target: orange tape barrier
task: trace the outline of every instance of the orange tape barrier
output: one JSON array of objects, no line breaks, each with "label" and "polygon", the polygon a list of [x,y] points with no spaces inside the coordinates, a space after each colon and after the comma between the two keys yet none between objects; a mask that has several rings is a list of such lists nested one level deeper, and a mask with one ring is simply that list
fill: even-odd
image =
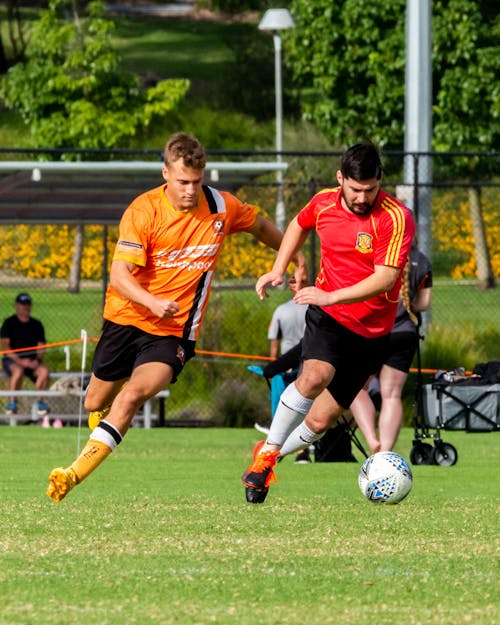
[{"label": "orange tape barrier", "polygon": [[[252,359],[257,360],[272,361],[276,359],[268,356],[264,356],[232,353],[201,350],[196,349],[196,353],[205,355],[218,356],[233,358]],[[421,368],[420,371],[423,373],[436,373],[440,370],[438,369]],[[418,368],[410,368],[410,372],[418,372]]]},{"label": "orange tape barrier", "polygon": [[263,360],[272,361],[275,359],[268,356],[264,356],[244,354],[238,354],[223,352],[209,351],[205,350],[201,350],[195,349],[196,354],[210,355],[213,356],[220,356],[232,358],[250,359],[259,360]]},{"label": "orange tape barrier", "polygon": [[[7,350],[0,350],[0,355],[5,355],[13,353],[20,353],[28,351],[33,351],[45,349],[49,348],[79,343],[83,342],[83,338],[66,341],[62,341],[29,347]],[[87,338],[88,341],[97,342],[99,339],[91,338]]]},{"label": "orange tape barrier", "polygon": [[[247,359],[265,361],[273,361],[274,357],[266,356],[234,353],[195,349],[197,354],[222,357],[232,358]],[[15,353],[27,351],[33,351],[37,349],[43,349],[60,346],[81,343],[83,343],[83,338],[52,343],[48,343],[44,345],[17,349],[0,351],[0,355],[5,355],[11,353]],[[421,368],[420,373],[436,373],[439,369]],[[88,337],[87,340],[93,342],[98,342],[98,338],[92,338]],[[410,368],[410,372],[414,373],[418,372],[418,368]]]}]

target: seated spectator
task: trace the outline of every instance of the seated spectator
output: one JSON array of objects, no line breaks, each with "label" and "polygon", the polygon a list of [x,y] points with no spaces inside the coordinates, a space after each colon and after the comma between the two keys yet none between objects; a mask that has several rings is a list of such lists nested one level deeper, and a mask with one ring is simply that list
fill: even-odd
[{"label": "seated spectator", "polygon": [[[47,390],[49,381],[49,369],[43,362],[44,350],[36,347],[46,344],[44,326],[39,320],[31,317],[32,298],[26,293],[19,293],[15,300],[15,314],[5,319],[0,330],[1,345],[3,351],[32,347],[36,349],[5,354],[3,358],[3,369],[9,377],[9,389],[13,391],[21,389],[23,378],[28,377],[35,385],[36,390]],[[15,415],[18,411],[18,406],[16,396],[10,396],[7,410],[7,415]],[[43,398],[38,397],[38,416],[46,417],[50,409]]]}]

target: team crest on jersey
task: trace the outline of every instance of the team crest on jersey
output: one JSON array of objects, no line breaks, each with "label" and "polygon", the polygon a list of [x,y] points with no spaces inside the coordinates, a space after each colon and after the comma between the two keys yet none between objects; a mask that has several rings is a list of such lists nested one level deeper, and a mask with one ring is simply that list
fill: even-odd
[{"label": "team crest on jersey", "polygon": [[358,232],[357,239],[355,248],[362,253],[369,253],[373,251],[372,243],[373,239],[372,235],[368,233]]},{"label": "team crest on jersey", "polygon": [[219,235],[223,234],[224,222],[223,220],[218,219],[213,222],[213,226],[214,233],[215,235]]},{"label": "team crest on jersey", "polygon": [[184,366],[185,362],[185,352],[184,348],[180,345],[177,346],[177,351],[176,355],[177,357],[180,361],[183,366]]}]

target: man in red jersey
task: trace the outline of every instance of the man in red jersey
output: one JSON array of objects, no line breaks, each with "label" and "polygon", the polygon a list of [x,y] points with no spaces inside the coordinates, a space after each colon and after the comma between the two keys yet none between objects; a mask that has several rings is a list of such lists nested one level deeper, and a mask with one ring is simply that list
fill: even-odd
[{"label": "man in red jersey", "polygon": [[[85,408],[90,411],[89,424],[92,431],[85,447],[76,460],[67,468],[55,468],[50,474],[47,495],[57,502],[99,466],[124,437],[137,410],[144,402],[175,381],[187,361],[193,357],[209,296],[213,276],[225,237],[237,232],[247,232],[271,248],[278,249],[283,235],[274,224],[258,213],[257,207],[242,202],[230,193],[222,192],[203,184],[205,151],[197,139],[184,133],[175,133],[166,144],[164,156],[163,184],[137,197],[125,211],[120,223],[119,236],[112,263],[104,310],[104,327],[93,358],[92,373],[85,399]],[[297,262],[304,265],[302,256]]]},{"label": "man in red jersey", "polygon": [[303,288],[293,297],[297,303],[309,305],[302,345],[302,368],[295,382],[289,385],[282,394],[265,444],[243,476],[247,501],[260,504],[265,500],[277,458],[306,447],[319,439],[350,405],[371,374],[377,371],[382,363],[396,315],[402,273],[412,242],[415,226],[409,210],[381,188],[382,167],[378,151],[372,143],[366,142],[351,147],[344,153],[337,176],[339,188],[320,190],[292,221],[288,227],[272,270],[257,281],[256,290],[261,299],[267,297],[266,287],[280,285],[290,259],[303,245],[310,231],[316,230],[321,246],[321,263],[315,286]]}]

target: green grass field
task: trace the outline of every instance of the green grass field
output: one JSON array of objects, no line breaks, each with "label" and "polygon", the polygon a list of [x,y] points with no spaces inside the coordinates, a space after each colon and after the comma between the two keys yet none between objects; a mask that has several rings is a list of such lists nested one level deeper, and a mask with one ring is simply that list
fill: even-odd
[{"label": "green grass field", "polygon": [[241,37],[255,34],[255,26],[241,23],[225,24],[214,21],[171,20],[134,17],[115,19],[116,30],[113,36],[114,45],[121,55],[128,70],[140,74],[149,74],[153,72],[162,77],[186,77],[192,80],[219,81],[228,67],[235,62],[233,47]]},{"label": "green grass field", "polygon": [[[498,490],[496,478],[500,439],[493,434],[448,433],[442,438],[458,447],[459,461],[454,467],[414,466],[414,487],[408,498],[397,506],[376,505],[364,500],[357,487],[358,464],[329,464],[295,465],[287,458],[277,468],[278,479],[263,506],[246,504],[239,477],[249,461],[251,448],[258,436],[254,430],[184,429],[133,430],[106,463],[58,505],[44,495],[50,468],[71,462],[76,452],[77,428],[58,430],[4,426],[0,435],[0,524],[0,622],[4,625],[129,625],[237,625],[287,625],[294,623],[357,625],[392,625],[401,621],[411,625],[493,625],[500,622],[498,595]],[[404,429],[396,450],[408,457],[413,432]]]}]

